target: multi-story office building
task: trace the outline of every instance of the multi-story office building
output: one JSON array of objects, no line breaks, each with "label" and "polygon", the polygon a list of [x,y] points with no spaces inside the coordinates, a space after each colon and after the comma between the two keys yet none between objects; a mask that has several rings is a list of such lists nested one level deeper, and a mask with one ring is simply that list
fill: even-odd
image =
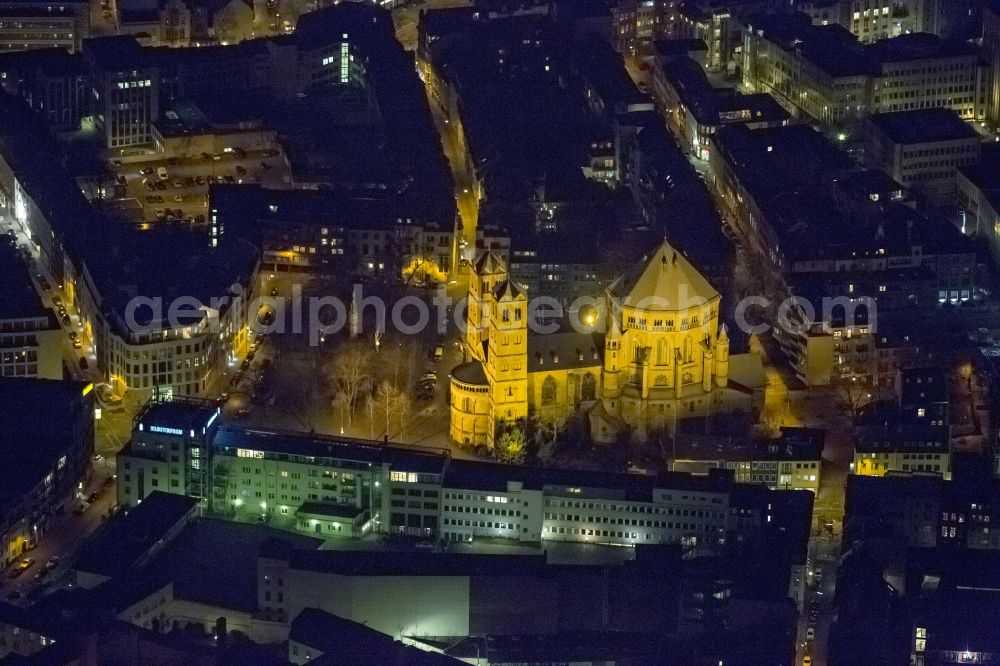
[{"label": "multi-story office building", "polygon": [[89,36],[90,24],[89,14],[90,4],[81,0],[67,0],[56,3],[39,0],[6,0],[0,3],[0,51],[17,51],[57,47],[72,51],[80,50],[83,40]]},{"label": "multi-story office building", "polygon": [[145,58],[137,42],[131,37],[109,37],[88,41],[84,50],[84,55],[89,65],[96,124],[103,134],[107,148],[114,149],[152,143],[152,123],[159,116],[160,93],[160,71]]},{"label": "multi-story office building", "polygon": [[46,379],[63,379],[62,355],[64,338],[52,312],[45,308],[35,290],[25,265],[12,241],[8,244],[6,236],[0,236],[0,275],[5,276],[0,288],[0,377],[36,377]]},{"label": "multi-story office building", "polygon": [[[491,537],[530,542],[549,540],[627,545],[673,543],[690,553],[711,552],[725,544],[727,531],[746,528],[730,510],[731,473],[714,469],[705,474],[672,473],[662,476],[622,475],[517,467],[452,460],[442,451],[394,447],[347,439],[218,427],[218,409],[209,402],[177,401],[150,404],[137,415],[131,443],[118,455],[118,499],[123,506],[133,506],[155,490],[197,497],[212,514],[237,519],[260,519],[321,537],[358,537],[368,533],[399,534],[454,541]],[[764,519],[764,507],[748,507],[759,525]],[[818,467],[810,472],[818,481]]]},{"label": "multi-story office building", "polygon": [[956,200],[956,169],[975,163],[980,153],[981,139],[973,128],[961,120],[954,111],[941,107],[921,110],[874,114],[867,119],[865,158],[905,187],[911,189],[934,205],[944,205]]},{"label": "multi-story office building", "polygon": [[915,110],[939,107],[952,109],[964,120],[981,119],[983,112],[982,93],[984,74],[977,49],[963,42],[944,40],[930,34],[906,34],[864,46],[841,25],[815,25],[803,14],[746,17],[744,21],[742,82],[748,89],[772,94],[789,110],[811,118],[830,129],[848,130],[860,119],[872,113]]},{"label": "multi-story office building", "polygon": [[20,378],[0,378],[0,400],[4,405],[3,421],[0,430],[0,565],[5,566],[34,546],[50,527],[50,522],[60,509],[69,508],[79,483],[89,472],[90,459],[94,446],[94,408],[93,387],[91,383]]},{"label": "multi-story office building", "polygon": [[985,113],[987,122],[996,127],[1000,127],[1000,4],[994,3],[987,3],[983,10],[982,55],[987,64],[988,75],[985,88]]},{"label": "multi-story office building", "polygon": [[704,473],[712,469],[732,469],[736,483],[766,484],[770,489],[793,490],[808,490],[818,494],[821,480],[822,456],[825,434],[822,429],[782,427],[779,438],[763,442],[734,442],[725,437],[705,438],[680,436],[671,453],[671,470],[693,473]]}]

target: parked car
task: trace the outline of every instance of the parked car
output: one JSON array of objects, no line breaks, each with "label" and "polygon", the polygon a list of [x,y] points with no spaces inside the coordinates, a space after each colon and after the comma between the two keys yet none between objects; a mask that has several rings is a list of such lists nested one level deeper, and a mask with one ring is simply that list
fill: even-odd
[{"label": "parked car", "polygon": [[74,509],[73,514],[77,516],[81,516],[88,510],[90,505],[85,502],[83,502]]},{"label": "parked car", "polygon": [[165,167],[161,166],[157,168],[157,177],[162,181],[166,181],[169,177],[169,172]]},{"label": "parked car", "polygon": [[72,341],[72,345],[73,349],[78,350],[82,349],[82,343],[79,339],[75,339]]},{"label": "parked car", "polygon": [[435,348],[433,355],[434,362],[438,362],[442,359],[444,354],[444,350],[443,346],[439,344]]}]

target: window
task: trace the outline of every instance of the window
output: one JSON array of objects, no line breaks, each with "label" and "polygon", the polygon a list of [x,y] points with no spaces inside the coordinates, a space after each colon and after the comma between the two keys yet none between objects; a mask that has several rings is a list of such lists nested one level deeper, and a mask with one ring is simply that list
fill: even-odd
[{"label": "window", "polygon": [[556,393],[557,387],[555,379],[551,376],[547,376],[542,385],[541,394],[541,403],[543,406],[555,404],[556,400]]}]

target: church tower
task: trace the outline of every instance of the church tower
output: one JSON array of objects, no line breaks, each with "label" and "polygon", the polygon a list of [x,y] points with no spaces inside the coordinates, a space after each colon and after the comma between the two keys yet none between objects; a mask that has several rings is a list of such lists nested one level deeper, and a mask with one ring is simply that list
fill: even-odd
[{"label": "church tower", "polygon": [[493,293],[498,284],[507,278],[507,269],[502,259],[491,250],[487,250],[478,257],[470,272],[467,305],[465,344],[466,359],[485,361],[485,345],[489,332],[489,318],[493,305]]},{"label": "church tower", "polygon": [[489,316],[485,368],[490,394],[490,428],[487,433],[488,445],[492,446],[496,433],[503,428],[517,426],[526,427],[528,412],[527,345],[527,311],[528,305],[526,288],[508,279],[504,279],[496,285],[492,293],[492,306]]}]

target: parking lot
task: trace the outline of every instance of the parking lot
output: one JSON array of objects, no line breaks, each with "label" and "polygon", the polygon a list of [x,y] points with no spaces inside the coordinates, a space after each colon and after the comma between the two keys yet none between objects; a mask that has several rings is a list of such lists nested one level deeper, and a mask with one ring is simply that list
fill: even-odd
[{"label": "parking lot", "polygon": [[228,151],[182,158],[154,154],[111,161],[116,177],[116,199],[136,201],[140,219],[134,220],[138,224],[170,223],[203,224],[207,220],[208,189],[213,184],[261,183],[271,188],[287,184],[289,177],[288,165],[281,152],[275,149],[250,151],[235,148]]}]

